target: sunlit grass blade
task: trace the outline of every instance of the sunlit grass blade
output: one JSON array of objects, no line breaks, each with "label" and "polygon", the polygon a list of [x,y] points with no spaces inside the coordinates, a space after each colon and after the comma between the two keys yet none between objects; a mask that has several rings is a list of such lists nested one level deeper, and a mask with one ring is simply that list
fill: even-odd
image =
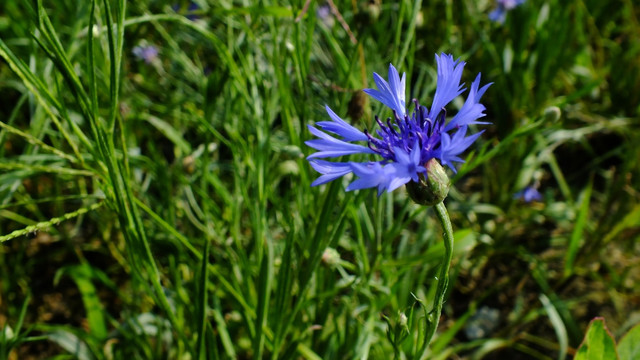
[{"label": "sunlit grass blade", "polygon": [[57,225],[64,221],[77,217],[90,211],[96,210],[104,204],[104,202],[99,202],[87,207],[81,208],[73,212],[68,213],[58,217],[55,217],[47,221],[37,223],[26,227],[22,229],[16,230],[8,234],[0,236],[0,243],[19,237],[28,235],[28,234],[47,229]]},{"label": "sunlit grass blade", "polygon": [[566,256],[565,257],[564,276],[567,277],[573,273],[575,260],[580,249],[581,241],[583,241],[585,237],[584,231],[590,209],[591,197],[593,186],[593,177],[587,185],[582,194],[582,197],[574,229],[571,235]]},{"label": "sunlit grass blade", "polygon": [[257,294],[258,298],[256,322],[256,338],[253,342],[254,355],[254,359],[261,359],[264,349],[265,336],[264,329],[267,326],[269,313],[269,306],[271,295],[271,291],[274,274],[274,255],[273,244],[268,240],[265,245],[266,249],[264,256],[261,261],[260,271],[257,280]]},{"label": "sunlit grass blade", "polygon": [[95,174],[91,171],[81,170],[56,166],[36,165],[29,164],[23,163],[7,163],[2,161],[0,164],[0,170],[5,171],[19,170],[25,172],[29,174],[48,173],[57,174],[63,176],[91,176]]},{"label": "sunlit grass blade", "polygon": [[556,334],[557,339],[559,343],[558,360],[562,360],[566,358],[568,349],[568,337],[567,332],[562,319],[560,315],[557,311],[553,304],[545,294],[541,294],[539,298],[542,303]]},{"label": "sunlit grass blade", "polygon": [[96,288],[92,282],[92,270],[89,265],[85,264],[76,266],[61,268],[56,274],[54,281],[57,285],[61,276],[65,274],[71,277],[76,284],[80,292],[86,313],[89,329],[89,334],[99,343],[103,341],[107,335],[107,330],[103,307],[97,294]]},{"label": "sunlit grass blade", "polygon": [[217,354],[217,349],[213,348],[205,348],[206,340],[207,324],[209,323],[207,313],[207,304],[208,292],[207,288],[208,280],[208,271],[209,251],[210,245],[207,240],[204,247],[200,270],[199,295],[197,306],[197,318],[202,320],[198,327],[198,333],[196,343],[196,359],[200,360],[208,358],[205,356],[209,352]]},{"label": "sunlit grass blade", "polygon": [[[79,149],[78,144],[74,141],[72,136],[62,124],[58,118],[59,110],[62,106],[49,91],[46,86],[29,68],[21,59],[17,58],[0,37],[0,54],[8,63],[12,69],[22,80],[24,84],[36,98],[67,142],[70,146],[79,161],[83,161]],[[76,126],[73,128],[75,133],[86,146],[90,142],[83,135],[79,128]]]}]

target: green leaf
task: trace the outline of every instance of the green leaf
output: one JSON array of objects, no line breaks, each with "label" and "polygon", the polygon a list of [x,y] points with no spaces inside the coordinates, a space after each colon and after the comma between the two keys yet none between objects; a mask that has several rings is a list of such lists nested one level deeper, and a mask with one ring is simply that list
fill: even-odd
[{"label": "green leaf", "polygon": [[60,269],[56,276],[56,281],[64,273],[70,276],[76,284],[81,294],[87,317],[90,333],[97,339],[101,340],[107,337],[107,330],[105,316],[105,312],[98,296],[97,291],[92,281],[93,277],[93,269],[87,264],[70,266]]},{"label": "green leaf", "polygon": [[565,259],[565,264],[564,273],[566,277],[570,276],[573,272],[574,263],[580,247],[580,242],[584,237],[583,231],[588,219],[588,214],[590,207],[590,203],[593,184],[593,178],[591,178],[583,193],[580,207],[576,224],[573,231],[570,239],[569,246]]},{"label": "green leaf", "polygon": [[618,347],[618,352],[620,360],[627,360],[640,359],[640,323],[628,331],[619,342]]},{"label": "green leaf", "polygon": [[555,306],[547,296],[542,293],[539,298],[547,314],[556,334],[559,345],[558,360],[566,359],[567,350],[568,346],[568,337],[566,328],[563,320]]},{"label": "green leaf", "polygon": [[150,115],[144,116],[145,120],[149,122],[153,126],[164,135],[180,149],[182,157],[183,156],[192,152],[191,147],[188,142],[184,140],[184,135],[179,132],[179,131],[166,121]]},{"label": "green leaf", "polygon": [[637,229],[640,222],[640,205],[636,205],[632,210],[627,213],[627,214],[621,221],[617,222],[613,229],[604,237],[603,243],[607,243],[611,241],[620,235],[624,231],[630,229]]},{"label": "green leaf", "polygon": [[76,335],[69,331],[62,329],[58,329],[46,335],[49,340],[57,344],[62,348],[75,356],[78,360],[92,360],[96,358],[91,352],[89,348],[85,342]]},{"label": "green leaf", "polygon": [[262,260],[260,270],[260,274],[258,280],[258,304],[256,320],[256,338],[254,341],[254,359],[258,359],[262,358],[263,348],[265,340],[265,336],[264,329],[267,325],[268,312],[271,293],[272,281],[274,274],[274,257],[273,246],[270,242],[266,242],[266,251]]},{"label": "green leaf", "polygon": [[[196,346],[196,359],[200,360],[204,358],[206,353],[205,344],[208,319],[207,315],[207,291],[208,273],[207,269],[209,252],[210,241],[206,241],[201,264],[199,288],[198,290],[199,296],[197,307],[198,318],[202,320],[198,325],[198,336]],[[211,348],[211,352],[215,352],[216,349]]]},{"label": "green leaf", "polygon": [[431,354],[440,354],[446,349],[447,345],[451,345],[451,343],[457,333],[464,327],[471,316],[476,313],[476,304],[472,302],[469,307],[466,313],[465,313],[454,322],[451,327],[450,327],[444,331],[432,342],[431,349]]},{"label": "green leaf", "polygon": [[609,331],[604,324],[604,318],[599,317],[593,319],[590,324],[584,339],[577,352],[573,360],[606,360],[619,359],[618,354],[615,348],[615,342]]}]

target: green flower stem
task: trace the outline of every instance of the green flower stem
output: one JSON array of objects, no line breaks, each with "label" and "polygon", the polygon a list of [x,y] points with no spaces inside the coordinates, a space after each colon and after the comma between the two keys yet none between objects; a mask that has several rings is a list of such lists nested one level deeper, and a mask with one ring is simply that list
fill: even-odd
[{"label": "green flower stem", "polygon": [[426,320],[427,321],[425,338],[422,349],[420,359],[426,359],[428,347],[435,333],[438,326],[446,291],[448,286],[450,265],[452,260],[454,239],[452,225],[443,201],[434,206],[435,210],[444,232],[444,239],[445,255],[444,260],[440,268],[436,292],[432,309]]}]

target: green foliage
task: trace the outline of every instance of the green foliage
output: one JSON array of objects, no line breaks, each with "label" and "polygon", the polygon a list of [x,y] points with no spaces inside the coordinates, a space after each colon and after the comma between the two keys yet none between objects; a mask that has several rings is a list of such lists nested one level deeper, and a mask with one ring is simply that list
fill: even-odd
[{"label": "green foliage", "polygon": [[623,335],[617,346],[615,340],[605,324],[604,318],[595,318],[590,323],[582,343],[576,353],[574,360],[589,360],[612,359],[629,360],[636,359],[640,353],[640,325],[636,325]]},{"label": "green foliage", "polygon": [[590,324],[584,339],[574,358],[576,360],[619,359],[614,339],[605,325],[603,318],[595,318]]},{"label": "green foliage", "polygon": [[626,333],[618,343],[617,350],[620,360],[629,360],[638,358],[640,355],[640,325],[636,325]]},{"label": "green foliage", "polygon": [[[425,317],[432,317],[445,248],[435,212],[410,201],[404,188],[377,198],[374,191],[345,192],[341,181],[310,188],[317,175],[307,163],[308,124],[327,119],[325,103],[357,127],[376,131],[374,116],[387,117],[359,91],[373,86],[371,72],[384,73],[390,62],[407,75],[408,96],[428,105],[437,84],[433,53],[447,52],[468,62],[462,80],[468,85],[480,71],[484,82],[494,82],[483,98],[489,124],[473,130],[486,130],[452,179],[446,205],[455,231],[452,264],[438,328],[427,354],[428,358],[564,358],[580,345],[584,328],[595,315],[606,316],[612,327],[635,326],[633,303],[638,296],[637,242],[640,231],[640,130],[638,126],[640,83],[637,9],[632,2],[532,0],[508,13],[503,26],[487,20],[493,1],[332,1],[336,8],[324,19],[317,14],[324,1],[196,1],[199,9],[189,10],[189,1],[63,0],[0,0],[0,298],[0,359],[43,357],[102,359],[143,358],[242,359],[418,358],[426,334]],[[637,326],[619,341],[618,354],[635,358]],[[515,192],[536,185],[544,200],[530,204],[514,198]],[[159,54],[148,62],[133,55],[135,46],[155,45]],[[497,315],[497,321],[482,317],[482,307]],[[456,99],[450,111],[454,114],[464,99]]]}]

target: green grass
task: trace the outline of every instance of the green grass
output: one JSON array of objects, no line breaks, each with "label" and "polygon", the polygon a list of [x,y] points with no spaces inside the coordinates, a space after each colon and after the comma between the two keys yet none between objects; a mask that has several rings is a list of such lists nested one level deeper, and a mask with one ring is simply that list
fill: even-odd
[{"label": "green grass", "polygon": [[[361,88],[373,87],[372,72],[384,73],[390,62],[407,74],[409,96],[429,105],[436,84],[435,53],[447,52],[468,62],[462,80],[469,85],[478,71],[491,86],[483,99],[490,124],[452,178],[454,185],[446,202],[456,236],[446,303],[429,359],[571,359],[592,317],[603,316],[619,336],[640,320],[637,310],[640,200],[640,105],[640,14],[632,1],[530,1],[509,13],[503,26],[487,20],[492,1],[384,2],[334,1],[350,32],[334,17],[332,26],[316,16],[317,0],[303,13],[304,1],[197,1],[201,9],[188,14],[188,3],[155,1],[4,1],[0,4],[0,220],[0,330],[0,358],[161,359],[362,359],[417,358],[424,334],[424,317],[435,295],[437,271],[445,250],[435,211],[412,203],[403,188],[376,198],[375,191],[344,192],[346,184],[338,180],[320,187],[309,187],[317,175],[306,161],[309,124],[327,119],[325,103],[357,127],[372,129],[381,107],[361,96]],[[498,309],[499,316],[480,338],[466,335],[481,308]],[[526,204],[512,194],[537,182],[544,201]],[[155,44],[159,57],[148,64],[133,56],[134,46]]]}]

